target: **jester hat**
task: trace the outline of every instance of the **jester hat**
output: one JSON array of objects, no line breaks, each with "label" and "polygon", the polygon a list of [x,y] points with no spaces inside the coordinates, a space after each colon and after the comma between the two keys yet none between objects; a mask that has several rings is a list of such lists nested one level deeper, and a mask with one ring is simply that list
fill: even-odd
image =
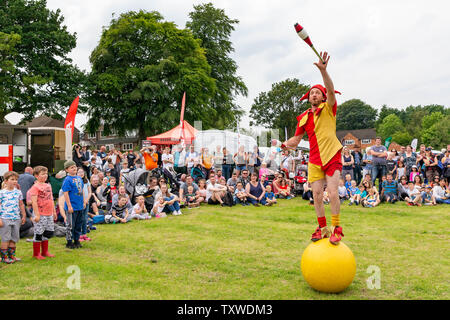
[{"label": "jester hat", "polygon": [[[319,84],[317,84],[310,88],[310,89],[306,94],[301,97],[300,101],[302,101],[306,99],[309,100],[309,95],[312,89],[316,88],[320,90],[323,94],[324,98],[324,103],[327,99],[327,89],[321,85]],[[341,94],[340,92],[335,90],[335,93]]]}]

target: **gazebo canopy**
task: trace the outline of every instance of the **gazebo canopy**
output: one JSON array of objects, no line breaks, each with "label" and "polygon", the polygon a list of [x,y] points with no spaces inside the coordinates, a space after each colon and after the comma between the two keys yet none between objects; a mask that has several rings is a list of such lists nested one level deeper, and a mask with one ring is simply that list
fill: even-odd
[{"label": "gazebo canopy", "polygon": [[195,138],[196,133],[197,135],[197,130],[188,123],[187,121],[183,120],[184,126],[184,130],[181,122],[179,125],[168,131],[151,137],[147,137],[151,144],[168,145],[179,144],[181,141],[184,133],[185,144],[191,144]]}]

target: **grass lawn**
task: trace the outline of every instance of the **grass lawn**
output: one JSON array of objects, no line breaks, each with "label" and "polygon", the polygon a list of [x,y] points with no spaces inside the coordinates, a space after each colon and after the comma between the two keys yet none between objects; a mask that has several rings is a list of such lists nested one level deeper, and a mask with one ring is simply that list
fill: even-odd
[{"label": "grass lawn", "polygon": [[[0,264],[0,299],[296,299],[449,299],[450,251],[450,207],[445,205],[434,207],[408,207],[404,203],[384,204],[376,208],[342,205],[341,221],[345,235],[344,242],[352,249],[357,261],[356,277],[350,287],[340,294],[323,294],[311,289],[301,276],[300,261],[302,252],[310,242],[310,236],[316,227],[315,209],[305,201],[297,198],[290,200],[282,200],[275,207],[261,208],[236,206],[232,208],[203,205],[200,209],[183,210],[183,215],[145,221],[134,221],[126,225],[100,225],[89,234],[93,240],[77,250],[66,249],[63,237],[50,240],[50,251],[57,257],[38,261],[32,259],[32,244],[23,239],[19,242],[17,256],[23,260],[12,265]],[[381,272],[381,289],[369,289],[365,280],[371,276],[366,270],[373,265],[379,267]],[[79,266],[81,290],[68,289],[66,284],[71,274],[66,271],[72,265]],[[330,225],[329,206],[325,206]]]}]

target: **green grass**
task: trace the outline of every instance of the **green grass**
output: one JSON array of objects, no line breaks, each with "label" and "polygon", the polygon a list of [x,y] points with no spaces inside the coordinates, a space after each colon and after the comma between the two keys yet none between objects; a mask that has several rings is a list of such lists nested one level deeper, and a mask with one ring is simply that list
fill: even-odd
[{"label": "green grass", "polygon": [[[214,206],[203,206],[198,209],[184,210],[184,215],[146,221],[134,221],[126,225],[101,225],[89,235],[94,239],[79,250],[65,249],[63,237],[50,240],[50,251],[57,257],[40,261],[32,259],[32,244],[24,241],[19,242],[17,255],[24,261],[10,265],[0,264],[0,299],[449,299],[449,267],[450,239],[449,206],[425,207],[407,207],[404,203],[384,204],[376,208],[364,208],[343,204],[341,218],[345,236],[343,241],[352,249],[357,261],[356,277],[350,287],[340,294],[323,294],[311,289],[300,274],[300,258],[316,226],[315,209],[299,198],[281,201],[278,205],[269,208],[241,207],[225,208]],[[369,290],[366,283],[368,277],[367,268],[372,265],[378,266],[381,271],[381,289]],[[73,265],[80,267],[81,290],[68,290],[66,283],[71,274],[67,273],[67,268]],[[329,205],[325,208],[330,222]]]}]

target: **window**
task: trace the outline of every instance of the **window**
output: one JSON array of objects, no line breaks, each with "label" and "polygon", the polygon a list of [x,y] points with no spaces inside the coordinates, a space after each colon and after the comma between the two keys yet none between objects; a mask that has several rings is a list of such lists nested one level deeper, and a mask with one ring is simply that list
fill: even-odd
[{"label": "window", "polygon": [[113,144],[106,144],[105,146],[107,152],[108,150],[108,153],[111,149],[115,149],[115,145]]},{"label": "window", "polygon": [[123,143],[122,146],[122,150],[125,151],[133,150],[133,143]]},{"label": "window", "polygon": [[344,143],[344,145],[354,145],[355,144],[354,140],[345,140]]},{"label": "window", "polygon": [[96,133],[88,133],[87,137],[88,135],[88,139],[95,139],[96,137]]},{"label": "window", "polygon": [[370,139],[362,139],[361,142],[361,144],[371,144],[372,140]]}]

